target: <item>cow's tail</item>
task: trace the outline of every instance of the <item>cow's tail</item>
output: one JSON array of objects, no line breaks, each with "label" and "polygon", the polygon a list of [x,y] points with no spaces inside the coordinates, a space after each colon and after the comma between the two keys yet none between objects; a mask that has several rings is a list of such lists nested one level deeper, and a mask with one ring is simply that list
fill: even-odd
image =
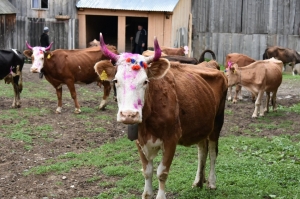
[{"label": "cow's tail", "polygon": [[211,50],[204,50],[200,56],[199,61],[199,63],[202,63],[204,61],[204,57],[205,53],[209,52],[212,56],[214,61],[215,59],[216,61],[216,58],[215,53]]},{"label": "cow's tail", "polygon": [[267,55],[268,47],[263,54],[263,60],[268,59],[268,53]]}]

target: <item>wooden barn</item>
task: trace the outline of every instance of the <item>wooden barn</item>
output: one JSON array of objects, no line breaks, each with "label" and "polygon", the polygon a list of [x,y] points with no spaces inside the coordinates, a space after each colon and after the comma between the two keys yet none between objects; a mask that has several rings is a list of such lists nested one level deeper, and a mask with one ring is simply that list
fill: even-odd
[{"label": "wooden barn", "polygon": [[78,10],[79,30],[79,48],[83,48],[87,46],[89,42],[95,39],[99,40],[99,33],[102,32],[106,43],[117,46],[118,51],[122,52],[126,51],[128,52],[132,50],[132,44],[130,38],[132,36],[136,33],[138,24],[141,24],[146,30],[148,34],[147,43],[148,47],[153,47],[153,39],[155,35],[158,39],[160,45],[174,47],[182,46],[188,44],[188,33],[189,15],[191,11],[191,0],[153,0],[149,1],[133,0],[129,1],[125,0],[79,0],[76,6]]},{"label": "wooden barn", "polygon": [[235,52],[245,54],[255,59],[262,59],[262,54],[267,47],[276,45],[300,51],[300,0],[221,0],[192,0],[193,28],[193,49],[194,57],[199,58],[200,54],[206,49],[211,49],[216,53],[217,61],[223,64],[227,54]]},{"label": "wooden barn", "polygon": [[[25,44],[26,39],[32,46],[36,46],[40,45],[39,40],[40,36],[42,33],[45,26],[49,27],[49,35],[50,41],[54,42],[52,49],[56,49],[60,48],[65,49],[71,49],[78,48],[78,24],[76,4],[77,0],[61,0],[57,1],[43,0],[7,0],[17,8],[16,19],[16,29],[13,34],[14,41],[12,47],[22,50],[26,49]],[[0,0],[3,1],[8,1],[6,0]]]},{"label": "wooden barn", "polygon": [[13,36],[15,31],[16,17],[17,9],[7,0],[1,0],[0,3],[0,49],[5,49],[14,48],[14,38]]}]

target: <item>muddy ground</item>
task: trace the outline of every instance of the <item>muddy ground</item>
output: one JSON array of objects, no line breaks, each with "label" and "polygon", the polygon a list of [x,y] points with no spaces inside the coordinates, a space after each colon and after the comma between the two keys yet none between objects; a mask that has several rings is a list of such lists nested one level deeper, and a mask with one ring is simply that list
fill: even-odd
[{"label": "muddy ground", "polygon": [[[103,112],[97,111],[89,114],[89,120],[97,126],[101,126],[106,129],[106,133],[88,132],[81,118],[74,117],[73,106],[64,107],[62,114],[55,114],[56,102],[52,100],[42,99],[30,99],[22,98],[22,109],[29,107],[45,108],[52,111],[46,115],[32,115],[28,118],[32,126],[43,123],[52,124],[53,130],[47,136],[52,139],[50,142],[36,135],[30,150],[26,149],[24,142],[10,139],[6,136],[10,133],[5,129],[1,128],[1,125],[17,125],[17,120],[0,120],[0,164],[0,198],[5,199],[20,199],[63,198],[90,197],[98,195],[102,191],[96,182],[92,183],[84,181],[96,174],[104,178],[98,170],[93,168],[76,170],[72,170],[64,181],[64,185],[59,185],[54,182],[62,181],[62,175],[54,174],[33,175],[25,176],[22,173],[33,167],[42,164],[49,159],[71,151],[77,153],[88,150],[86,148],[96,148],[107,142],[111,142],[125,134],[126,130],[126,126],[115,122],[116,113],[116,109],[107,109]],[[248,128],[250,124],[258,121],[251,118],[254,109],[254,105],[251,101],[247,92],[243,90],[244,99],[237,104],[226,102],[226,109],[225,122],[220,136],[226,136],[230,134],[238,135],[257,136],[268,136],[279,135],[283,133],[292,135],[300,132],[299,115],[293,114],[282,116],[272,117],[272,121],[279,124],[283,121],[289,120],[294,123],[293,130],[285,129],[284,131],[281,129],[264,130],[256,132]],[[284,80],[278,92],[278,97],[277,101],[280,106],[285,106],[289,107],[300,101],[300,81]],[[38,88],[40,80],[37,74],[33,74],[29,73],[30,64],[26,64],[23,73],[23,81],[35,83]],[[98,106],[99,102],[95,100],[90,100],[79,94],[79,99],[82,106],[87,107],[94,108]],[[0,111],[10,109],[12,99],[4,96],[0,96]],[[100,114],[110,116],[113,120],[100,120],[95,118]],[[92,91],[99,92],[99,90],[95,84],[85,86]],[[46,88],[41,88],[47,90],[55,95],[54,89],[49,83]],[[110,96],[109,104],[113,107],[115,104]],[[51,197],[48,193],[55,193],[56,196]],[[68,91],[64,87],[64,93]],[[69,99],[68,103],[73,104]],[[63,99],[64,104],[67,99]],[[82,111],[81,115],[86,114]],[[113,181],[114,179],[106,179]]]}]

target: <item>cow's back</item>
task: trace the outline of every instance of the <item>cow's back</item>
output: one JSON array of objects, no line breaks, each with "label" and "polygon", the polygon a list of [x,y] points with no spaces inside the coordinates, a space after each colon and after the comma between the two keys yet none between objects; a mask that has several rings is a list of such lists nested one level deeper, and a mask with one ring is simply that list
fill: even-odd
[{"label": "cow's back", "polygon": [[228,61],[230,61],[234,63],[238,64],[239,67],[242,67],[250,64],[254,62],[255,62],[255,60],[246,55],[238,53],[231,53],[226,56],[225,66],[226,65],[227,67]]},{"label": "cow's back", "polygon": [[191,65],[175,64],[173,63],[167,76],[169,79],[174,78],[175,87],[174,88],[178,101],[179,115],[182,132],[182,136],[178,143],[185,145],[189,145],[197,143],[201,139],[208,136],[213,130],[216,116],[219,112],[220,105],[225,92],[225,96],[226,98],[227,86],[226,77],[218,70]]},{"label": "cow's back", "polygon": [[99,61],[104,59],[108,59],[103,54],[99,47],[92,47],[90,48],[82,49],[68,50],[58,49],[53,51],[48,55],[46,57],[44,64],[45,75],[48,80],[51,81],[51,78],[55,78],[55,79],[63,82],[68,79],[74,80],[74,82],[91,83],[99,79],[97,74],[95,72],[93,67],[95,63]]},{"label": "cow's back", "polygon": [[265,90],[271,92],[273,92],[275,89],[277,92],[278,87],[281,85],[282,81],[282,74],[283,62],[275,59],[273,58],[269,59],[264,61],[268,62],[265,65],[267,69],[266,72],[266,86]]}]

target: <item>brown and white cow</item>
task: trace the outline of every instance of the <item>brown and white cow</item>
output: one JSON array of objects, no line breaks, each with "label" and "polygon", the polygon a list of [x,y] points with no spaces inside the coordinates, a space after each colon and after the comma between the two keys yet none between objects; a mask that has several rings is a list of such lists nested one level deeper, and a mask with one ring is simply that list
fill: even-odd
[{"label": "brown and white cow", "polygon": [[[74,101],[75,105],[75,113],[81,113],[79,102],[78,104],[77,96],[75,88],[75,84],[88,84],[93,82],[97,82],[97,86],[101,86],[102,83],[104,87],[104,95],[99,107],[101,109],[105,107],[111,88],[110,82],[105,80],[106,78],[106,74],[101,74],[103,78],[101,79],[95,72],[93,67],[95,63],[101,60],[107,59],[107,57],[101,52],[100,47],[92,47],[84,49],[67,50],[63,49],[58,49],[53,51],[49,51],[52,44],[47,48],[41,47],[31,47],[26,41],[26,44],[29,50],[25,50],[23,54],[32,59],[32,67],[30,68],[30,72],[44,74],[46,79],[56,90],[58,101],[58,105],[55,113],[61,113],[62,107],[62,85],[67,85],[70,92],[71,96]],[[114,52],[117,53],[116,48],[112,46],[107,47]]]},{"label": "brown and white cow", "polygon": [[277,46],[271,46],[266,49],[263,55],[263,59],[269,59],[273,57],[276,59],[281,60],[285,66],[287,63],[291,64],[293,76],[294,74],[295,76],[294,69],[295,64],[300,63],[300,55],[297,51],[287,48],[285,48]]},{"label": "brown and white cow", "polygon": [[[276,97],[277,91],[282,81],[282,73],[283,63],[279,60],[272,58],[270,59],[257,61],[249,65],[240,68],[237,64],[234,64],[225,72],[228,77],[228,86],[236,85],[238,84],[244,87],[249,91],[254,94],[257,98],[255,102],[255,109],[253,113],[252,117],[255,118],[260,114],[260,116],[264,116],[264,112],[269,112],[269,100],[270,92],[272,92],[272,99],[273,111],[276,111]],[[267,94],[267,100],[265,109],[264,110],[262,100],[264,92],[268,93]]]},{"label": "brown and white cow", "polygon": [[[238,53],[231,53],[226,56],[225,65],[226,70],[228,70],[228,66],[232,64],[232,63],[236,63],[239,67],[243,67],[248,65],[256,61],[257,60],[255,60],[251,58],[246,55]],[[234,96],[232,100],[232,88],[234,86],[229,86],[228,90],[229,90],[228,102],[229,101],[233,100],[231,102],[236,103],[238,99],[238,95],[239,95],[239,99],[242,99],[241,90],[241,86],[239,85],[235,85],[236,87],[235,95]],[[253,102],[255,101],[255,97],[252,93],[252,100]]]},{"label": "brown and white cow", "polygon": [[169,62],[167,59],[161,58],[161,52],[157,40],[154,39],[155,55],[150,57],[145,57],[138,54],[125,53],[117,55],[107,50],[101,34],[100,37],[100,43],[104,53],[111,59],[116,61],[116,68],[107,61],[101,61],[95,64],[95,71],[100,75],[104,70],[108,75],[109,79],[113,80],[116,84],[118,103],[117,121],[126,124],[138,124],[138,138],[136,142],[139,152],[143,167],[143,174],[145,178],[145,184],[142,198],[150,199],[154,195],[152,186],[153,166],[153,160],[156,156],[159,150],[162,150],[162,159],[157,169],[157,174],[159,181],[159,188],[156,199],[165,199],[165,185],[174,155],[177,144],[188,146],[195,144],[198,146],[198,168],[193,185],[195,186],[202,187],[205,180],[205,167],[208,151],[210,156],[210,170],[208,178],[208,187],[212,189],[216,189],[216,182],[215,165],[218,148],[218,141],[224,118],[224,112],[227,90],[227,79],[223,72],[206,67],[200,67],[196,65],[182,64],[175,62]]}]

